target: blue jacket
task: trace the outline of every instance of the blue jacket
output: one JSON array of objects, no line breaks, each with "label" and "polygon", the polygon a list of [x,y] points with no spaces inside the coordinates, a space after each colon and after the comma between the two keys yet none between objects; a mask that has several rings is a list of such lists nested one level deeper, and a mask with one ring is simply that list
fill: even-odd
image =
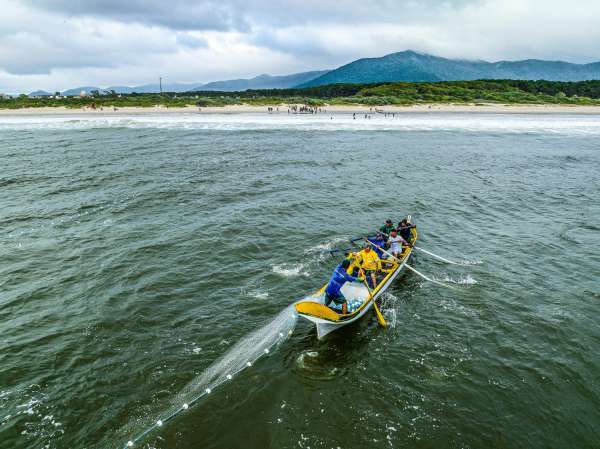
[{"label": "blue jacket", "polygon": [[341,264],[339,264],[334,271],[330,279],[325,291],[329,296],[335,298],[340,295],[340,291],[343,286],[346,282],[352,282],[357,281],[357,278],[352,276],[348,274]]},{"label": "blue jacket", "polygon": [[[386,241],[379,239],[375,237],[371,237],[367,239],[372,243],[373,243],[379,247],[384,248],[385,246]],[[376,247],[372,247],[372,248],[377,254],[380,258],[382,257],[383,253],[380,249]]]}]

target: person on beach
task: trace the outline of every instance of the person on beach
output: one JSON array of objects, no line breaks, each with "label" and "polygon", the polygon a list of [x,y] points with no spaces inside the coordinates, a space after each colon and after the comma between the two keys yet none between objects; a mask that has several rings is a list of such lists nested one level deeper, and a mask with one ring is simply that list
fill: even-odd
[{"label": "person on beach", "polygon": [[360,266],[364,271],[366,278],[371,281],[370,285],[373,289],[377,284],[377,274],[381,271],[382,267],[381,260],[375,251],[371,250],[371,245],[367,244],[359,253],[360,262]]},{"label": "person on beach", "polygon": [[347,271],[351,263],[349,259],[344,259],[335,269],[331,277],[325,290],[325,305],[335,311],[345,314],[347,313],[347,301],[341,291],[341,289],[346,282],[363,282],[363,278],[359,277],[355,277],[348,274]]}]

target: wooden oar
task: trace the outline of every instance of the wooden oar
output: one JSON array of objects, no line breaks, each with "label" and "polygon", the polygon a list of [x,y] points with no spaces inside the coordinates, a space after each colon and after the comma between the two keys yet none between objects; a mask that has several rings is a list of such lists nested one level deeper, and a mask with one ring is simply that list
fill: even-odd
[{"label": "wooden oar", "polygon": [[387,323],[384,318],[377,305],[373,298],[373,294],[370,288],[366,279],[366,275],[362,268],[359,265],[359,271],[363,277],[363,281],[367,290],[369,294],[369,300],[373,302],[373,306],[376,314],[377,319],[379,323],[382,327],[387,327]]},{"label": "wooden oar", "polygon": [[[429,281],[448,288],[451,289],[455,289],[455,288],[449,285],[432,279],[424,275],[405,263],[404,262],[404,266],[405,266],[423,278]],[[402,261],[394,256],[392,254],[365,238],[364,240],[369,244],[379,249],[384,253],[396,260],[398,263],[402,263]]]},{"label": "wooden oar", "polygon": [[[459,265],[463,265],[461,263],[449,260],[442,257],[431,252],[416,246],[407,241],[408,245],[433,257],[441,261],[445,262],[449,264]],[[410,229],[415,226],[411,226],[398,228],[399,229]],[[389,235],[381,231],[379,232],[387,237],[389,237]],[[352,239],[353,242],[358,239]]]},{"label": "wooden oar", "polygon": [[416,246],[414,246],[414,248],[427,254],[441,261],[445,262],[449,264],[459,265],[463,265],[461,263],[452,261],[444,258],[426,250]]},{"label": "wooden oar", "polygon": [[455,289],[455,287],[449,285],[433,279],[428,277],[425,275],[421,273],[409,265],[405,263],[404,266],[426,280],[434,283],[451,289]]}]

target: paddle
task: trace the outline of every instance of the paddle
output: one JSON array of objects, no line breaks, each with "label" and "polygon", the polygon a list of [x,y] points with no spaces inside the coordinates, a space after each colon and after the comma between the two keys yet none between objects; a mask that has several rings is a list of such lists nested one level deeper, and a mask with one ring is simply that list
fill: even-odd
[{"label": "paddle", "polygon": [[361,267],[359,265],[359,271],[363,278],[363,281],[367,290],[369,294],[369,300],[372,301],[378,322],[382,327],[387,327],[387,323],[385,320],[376,303],[373,299],[373,294],[370,288],[366,279],[366,275]]},{"label": "paddle", "polygon": [[[431,256],[441,261],[445,262],[449,264],[459,265],[463,265],[461,263],[452,261],[444,258],[431,252],[416,246],[407,241],[408,245]],[[401,229],[411,229],[414,225],[410,226],[397,228],[400,230]],[[381,231],[380,232],[387,237],[389,237],[389,235]],[[359,239],[352,239],[353,242]]]},{"label": "paddle", "polygon": [[[446,284],[432,279],[419,272],[410,266],[406,263],[403,264],[416,274],[429,281],[434,283],[451,289],[456,289],[451,286]],[[367,243],[379,249],[384,253],[396,260],[398,263],[402,263],[402,261],[394,256],[389,252],[370,241],[366,237],[364,239]]]},{"label": "paddle", "polygon": [[449,285],[430,278],[423,274],[418,271],[409,265],[405,263],[404,266],[426,280],[434,283],[451,289],[455,289],[455,287]]},{"label": "paddle", "polygon": [[444,258],[426,250],[416,246],[414,246],[414,248],[427,254],[433,257],[449,264],[459,265],[463,265],[461,263],[452,261]]}]

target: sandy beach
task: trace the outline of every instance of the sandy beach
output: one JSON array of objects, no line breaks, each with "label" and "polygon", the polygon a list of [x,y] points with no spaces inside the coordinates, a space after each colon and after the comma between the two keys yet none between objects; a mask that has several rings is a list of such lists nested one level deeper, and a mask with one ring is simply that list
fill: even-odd
[{"label": "sandy beach", "polygon": [[[384,106],[372,107],[360,105],[339,105],[322,107],[322,113],[343,114],[363,114],[380,112],[395,113],[447,113],[451,112],[470,113],[527,114],[600,114],[600,106],[558,105],[545,104],[541,105],[495,104],[485,103],[487,104],[426,104],[407,106]],[[72,115],[76,114],[95,115],[167,114],[184,113],[218,114],[253,113],[266,113],[269,106],[237,105],[228,105],[221,107],[205,107],[199,108],[195,106],[181,107],[123,107],[117,108],[105,107],[101,109],[81,108],[77,109],[62,107],[50,107],[11,109],[0,109],[0,116],[45,115]],[[288,104],[270,105],[274,110],[274,114],[288,113]]]}]

